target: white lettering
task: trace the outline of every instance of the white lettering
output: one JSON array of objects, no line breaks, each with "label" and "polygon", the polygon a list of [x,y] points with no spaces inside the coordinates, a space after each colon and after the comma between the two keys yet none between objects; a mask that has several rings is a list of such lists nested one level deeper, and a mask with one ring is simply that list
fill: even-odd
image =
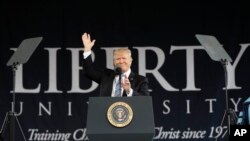
[{"label": "white lettering", "polygon": [[60,133],[59,129],[58,131],[57,129],[56,132],[49,132],[49,130],[47,130],[44,132],[39,132],[39,130],[37,129],[29,129],[28,132],[32,132],[31,133],[29,137],[29,141],[37,141],[35,140],[40,141],[69,141],[69,139],[71,135],[71,133]]},{"label": "white lettering", "polygon": [[[78,70],[82,70],[82,67],[79,66],[79,52],[82,52],[83,48],[69,48],[66,50],[70,50],[72,55],[72,68],[71,66],[72,72],[72,78],[71,83],[72,81],[71,90],[67,92],[70,93],[88,93],[94,91],[98,86],[98,84],[96,82],[92,81],[92,84],[90,88],[88,89],[84,89],[86,90],[81,89],[79,85],[80,84],[79,81],[80,81],[79,78],[80,78],[79,75],[80,71]],[[95,54],[93,53],[92,53],[93,55]]]},{"label": "white lettering", "polygon": [[200,46],[174,46],[172,45],[170,49],[171,49],[170,52],[171,55],[173,51],[178,50],[186,50],[186,67],[187,73],[186,75],[187,79],[186,88],[183,89],[183,91],[198,91],[202,90],[200,88],[196,88],[195,84],[194,65],[194,50],[203,50],[205,49]]},{"label": "white lettering", "polygon": [[205,101],[209,103],[209,113],[213,113],[214,112],[213,109],[213,102],[216,102],[218,100],[216,99],[205,99]]},{"label": "white lettering", "polygon": [[[162,87],[163,88],[168,91],[179,91],[179,90],[170,85],[165,79],[159,71],[159,70],[163,65],[165,60],[165,56],[163,51],[159,48],[155,47],[133,47],[138,50],[138,61],[139,74],[146,76],[147,73],[151,73],[158,81]],[[157,59],[155,59],[157,63],[156,67],[153,69],[147,69],[146,66],[146,51],[152,51],[156,53]]]},{"label": "white lettering", "polygon": [[46,109],[46,108],[40,101],[39,104],[39,116],[42,116],[42,109],[49,115],[51,116],[51,102],[48,102],[49,108],[50,109]]},{"label": "white lettering", "polygon": [[164,100],[163,103],[163,108],[167,109],[165,110],[167,111],[163,110],[163,114],[169,114],[171,110],[170,111],[170,107],[166,104],[171,102],[169,101],[171,100]]},{"label": "white lettering", "polygon": [[227,67],[227,71],[228,75],[226,76],[228,76],[227,81],[228,79],[227,84],[227,88],[230,89],[241,89],[241,87],[237,86],[236,87],[235,76],[235,70],[238,64],[240,59],[241,59],[243,54],[247,48],[248,48],[250,44],[240,44],[241,46],[240,52],[239,53],[232,66],[229,62],[228,65],[225,67]]},{"label": "white lettering", "polygon": [[47,93],[62,93],[62,91],[59,91],[57,88],[57,51],[61,48],[45,48],[45,50],[48,50],[49,54],[49,84],[48,82],[49,86],[49,87],[47,91],[44,92]]},{"label": "white lettering", "polygon": [[187,108],[186,106],[187,110],[186,114],[191,114],[190,109],[190,100],[186,100],[186,102]]}]

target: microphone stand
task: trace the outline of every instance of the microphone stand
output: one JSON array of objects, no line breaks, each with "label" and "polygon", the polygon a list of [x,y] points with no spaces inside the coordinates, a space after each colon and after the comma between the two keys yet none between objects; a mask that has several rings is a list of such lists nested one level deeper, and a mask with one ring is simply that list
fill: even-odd
[{"label": "microphone stand", "polygon": [[15,108],[15,80],[17,67],[19,64],[18,62],[14,62],[12,66],[13,76],[13,98],[12,96],[13,102],[12,100],[13,104],[13,107],[11,111],[7,112],[1,129],[0,132],[0,140],[3,140],[3,135],[5,131],[5,129],[7,126],[8,123],[9,125],[9,138],[10,136],[9,140],[11,141],[15,141],[15,121],[16,121],[23,137],[24,141],[26,141],[26,139],[24,135],[24,133],[22,129],[18,119],[16,115]]},{"label": "microphone stand", "polygon": [[[227,71],[226,66],[228,63],[226,59],[221,59],[221,61],[220,61],[223,67],[225,75],[224,78],[225,76],[225,92],[226,100],[225,98],[226,104],[226,108],[221,122],[220,127],[222,127],[222,123],[223,124],[226,117],[227,115],[227,117],[228,123],[227,121],[228,127],[228,133],[230,136],[230,125],[235,124],[238,117],[237,116],[234,110],[230,108],[229,109],[228,102],[228,91],[227,87],[228,79],[227,81],[228,75]],[[216,138],[216,141],[217,141],[218,138]]]},{"label": "microphone stand", "polygon": [[[225,92],[226,100],[225,98],[226,106],[225,113],[224,113],[220,126],[221,127],[226,117],[228,118],[228,133],[230,136],[230,127],[231,123],[234,123],[235,125],[237,117],[233,109],[229,109],[228,102],[228,95],[227,82],[228,84],[227,76],[228,78],[227,70],[226,65],[227,67],[228,61],[231,62],[233,62],[232,61],[231,57],[230,57],[222,46],[222,45],[216,38],[216,37],[209,35],[195,34],[197,35],[195,35],[198,40],[203,46],[208,54],[212,60],[216,61],[220,61],[223,67],[225,75]],[[217,136],[216,141],[218,138]]]},{"label": "microphone stand", "polygon": [[13,93],[12,110],[6,113],[3,124],[0,131],[0,139],[3,140],[3,136],[5,131],[5,129],[8,125],[9,129],[9,141],[15,141],[15,123],[16,121],[18,125],[22,135],[24,139],[24,141],[26,141],[23,131],[17,117],[15,110],[15,93],[16,95],[15,88],[16,72],[18,64],[23,64],[27,62],[31,56],[34,51],[42,40],[42,37],[35,37],[37,38],[32,38],[23,40],[15,52],[12,56],[7,63],[7,66],[11,66],[12,67],[13,75]]},{"label": "microphone stand", "polygon": [[121,98],[122,96],[122,86],[121,82],[122,80],[122,76],[120,72],[119,75],[119,85],[120,89],[119,87],[120,93],[119,91]]}]

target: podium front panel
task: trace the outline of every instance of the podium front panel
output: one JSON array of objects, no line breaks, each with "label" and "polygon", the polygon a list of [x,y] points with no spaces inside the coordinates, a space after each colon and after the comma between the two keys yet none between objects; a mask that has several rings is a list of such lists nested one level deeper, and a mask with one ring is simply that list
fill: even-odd
[{"label": "podium front panel", "polygon": [[[108,141],[116,140],[123,141],[127,140],[134,141],[132,140],[141,141],[139,140],[148,141],[152,141],[154,134],[154,117],[152,104],[152,100],[151,96],[135,96],[133,97],[90,97],[89,100],[87,120],[87,135],[91,141],[97,141],[110,140]],[[107,117],[107,112],[110,106],[116,102],[124,102],[128,104],[131,108],[133,112],[133,117],[131,121],[127,126],[121,127],[116,127],[112,125],[109,121]]]}]

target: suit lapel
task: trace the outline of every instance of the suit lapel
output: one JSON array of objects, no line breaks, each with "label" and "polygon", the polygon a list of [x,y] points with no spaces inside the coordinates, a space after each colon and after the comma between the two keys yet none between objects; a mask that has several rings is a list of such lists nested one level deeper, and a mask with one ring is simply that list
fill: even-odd
[{"label": "suit lapel", "polygon": [[135,88],[135,74],[131,71],[130,75],[129,76],[129,80],[131,84],[131,87],[132,89]]}]

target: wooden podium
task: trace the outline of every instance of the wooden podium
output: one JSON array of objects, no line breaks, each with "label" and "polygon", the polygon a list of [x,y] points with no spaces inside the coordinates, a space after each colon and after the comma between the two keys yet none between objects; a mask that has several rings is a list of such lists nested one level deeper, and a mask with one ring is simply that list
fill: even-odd
[{"label": "wooden podium", "polygon": [[118,141],[116,140],[123,141],[152,141],[155,133],[154,128],[155,128],[154,121],[154,116],[153,111],[152,100],[151,96],[135,96],[133,97],[90,97],[89,100],[87,120],[87,123],[86,127],[87,129],[86,133],[90,141]]}]

